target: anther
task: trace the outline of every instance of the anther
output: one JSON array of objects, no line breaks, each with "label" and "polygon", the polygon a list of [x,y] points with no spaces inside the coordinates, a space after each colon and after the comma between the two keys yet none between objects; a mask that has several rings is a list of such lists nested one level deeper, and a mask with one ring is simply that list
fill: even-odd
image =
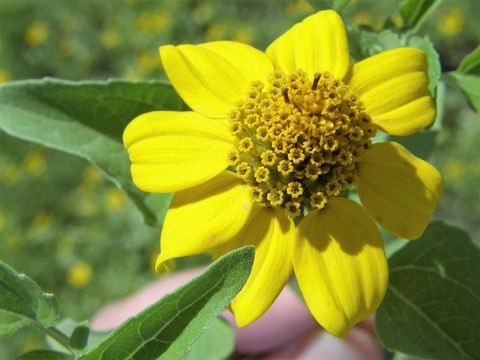
[{"label": "anther", "polygon": [[312,90],[316,90],[318,86],[319,81],[321,77],[321,74],[320,73],[316,73],[314,76],[314,79],[312,85]]},{"label": "anther", "polygon": [[286,103],[290,103],[289,97],[288,94],[288,90],[289,89],[285,88],[282,90],[282,94]]}]

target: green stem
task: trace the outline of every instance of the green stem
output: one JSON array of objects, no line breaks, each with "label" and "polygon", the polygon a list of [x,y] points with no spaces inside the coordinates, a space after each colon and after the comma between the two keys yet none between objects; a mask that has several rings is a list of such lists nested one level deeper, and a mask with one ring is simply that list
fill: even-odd
[{"label": "green stem", "polygon": [[43,328],[43,331],[49,336],[55,340],[59,343],[66,349],[70,352],[71,352],[70,346],[69,343],[69,337],[54,327],[50,327],[48,328]]}]

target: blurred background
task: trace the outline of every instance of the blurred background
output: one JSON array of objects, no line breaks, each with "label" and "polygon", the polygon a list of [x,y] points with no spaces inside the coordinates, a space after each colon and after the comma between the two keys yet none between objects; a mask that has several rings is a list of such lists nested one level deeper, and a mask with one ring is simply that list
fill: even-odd
[{"label": "blurred background", "polygon": [[[87,319],[102,305],[129,294],[154,279],[153,264],[159,248],[159,229],[147,227],[125,195],[103,177],[100,171],[80,159],[39,146],[21,141],[0,133],[0,258],[33,278],[45,289],[57,295],[63,316],[78,320]],[[332,1],[309,0],[159,0],[153,1],[131,0],[50,0],[0,0],[0,83],[29,78],[56,77],[73,80],[119,78],[136,80],[164,78],[158,54],[158,45],[169,43],[191,43],[227,39],[248,43],[263,49],[276,37],[297,21],[319,9],[327,8]],[[447,88],[445,109],[433,150],[426,153],[430,161],[442,171],[445,177],[446,188],[436,216],[465,229],[478,241],[480,237],[480,162],[477,146],[480,142],[480,120],[468,107],[463,97],[453,89]],[[464,55],[473,50],[480,41],[478,26],[478,0],[445,0],[419,34],[429,34],[441,57],[443,71],[454,70]],[[352,0],[342,13],[346,23],[378,30],[386,23],[393,28],[402,26],[397,9],[398,1]],[[42,335],[31,330],[25,330],[10,338],[0,341],[0,359],[8,359],[19,353],[40,346]],[[200,257],[173,264],[179,268],[200,263],[205,259]]]}]

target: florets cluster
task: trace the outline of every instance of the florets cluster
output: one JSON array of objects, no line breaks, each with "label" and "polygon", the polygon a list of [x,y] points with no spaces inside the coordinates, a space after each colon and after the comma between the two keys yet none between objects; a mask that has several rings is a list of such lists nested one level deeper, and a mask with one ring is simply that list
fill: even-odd
[{"label": "florets cluster", "polygon": [[246,182],[252,186],[252,197],[254,201],[267,206],[283,206],[291,217],[295,218],[306,211],[324,208],[330,196],[340,196],[357,181],[357,162],[361,153],[371,145],[370,138],[376,134],[370,118],[364,111],[364,107],[355,94],[341,81],[336,79],[328,72],[317,73],[311,80],[304,71],[299,71],[288,76],[278,71],[272,74],[267,84],[260,82],[252,83],[246,96],[229,115],[231,123],[231,130],[236,138],[236,150],[229,155],[231,168]]}]

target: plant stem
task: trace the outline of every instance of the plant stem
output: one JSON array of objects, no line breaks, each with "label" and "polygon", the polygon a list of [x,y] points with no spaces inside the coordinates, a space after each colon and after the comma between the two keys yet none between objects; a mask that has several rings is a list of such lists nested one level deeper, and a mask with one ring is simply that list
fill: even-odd
[{"label": "plant stem", "polygon": [[55,340],[59,343],[66,349],[70,352],[71,352],[70,346],[69,343],[69,338],[63,333],[54,327],[51,327],[47,328],[43,328],[43,331],[49,336]]}]

